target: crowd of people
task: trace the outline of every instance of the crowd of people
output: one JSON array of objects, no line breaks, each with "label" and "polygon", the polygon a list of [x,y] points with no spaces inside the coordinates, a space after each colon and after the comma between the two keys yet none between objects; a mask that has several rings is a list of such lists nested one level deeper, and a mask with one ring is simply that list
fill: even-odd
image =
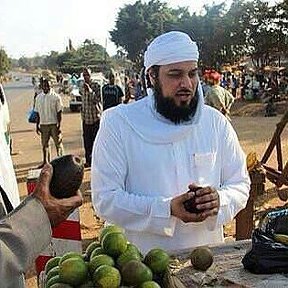
[{"label": "crowd of people", "polygon": [[254,100],[259,101],[265,104],[265,117],[277,116],[276,109],[274,102],[282,99],[283,98],[287,98],[288,88],[288,79],[287,74],[283,73],[273,72],[266,73],[262,72],[256,73],[247,73],[238,71],[237,75],[230,72],[226,72],[220,73],[214,70],[205,70],[201,78],[202,86],[206,104],[207,104],[217,109],[229,118],[230,110],[235,100],[249,100]]},{"label": "crowd of people", "polygon": [[[111,70],[108,74],[107,82],[102,85],[97,81],[93,81],[91,69],[84,67],[81,74],[73,73],[69,79],[70,87],[77,87],[81,96],[81,113],[83,137],[83,144],[85,152],[85,167],[91,167],[91,158],[93,143],[99,128],[100,119],[103,111],[123,103],[127,104],[132,101],[137,101],[143,98],[146,94],[146,90],[144,82],[137,73],[132,77],[125,76],[123,82],[118,72]],[[43,154],[43,161],[37,168],[41,168],[51,160],[49,144],[49,139],[52,138],[55,144],[57,156],[63,155],[64,151],[63,143],[62,139],[61,126],[63,107],[61,92],[70,93],[72,88],[64,89],[63,75],[59,73],[56,78],[59,94],[53,87],[50,77],[40,76],[38,82],[34,75],[32,78],[32,83],[34,87],[34,98],[33,111],[37,114],[36,131],[41,137],[41,142]]]}]

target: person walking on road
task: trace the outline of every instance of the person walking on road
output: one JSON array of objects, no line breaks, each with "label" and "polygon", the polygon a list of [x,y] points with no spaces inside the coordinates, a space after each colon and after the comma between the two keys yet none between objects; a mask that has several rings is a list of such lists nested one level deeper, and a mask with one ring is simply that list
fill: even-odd
[{"label": "person walking on road", "polygon": [[35,111],[37,114],[36,133],[41,136],[42,149],[43,153],[43,163],[37,168],[43,168],[44,164],[50,162],[50,155],[49,142],[51,136],[56,146],[57,156],[63,156],[64,150],[62,140],[61,128],[62,114],[63,106],[61,97],[57,94],[50,88],[50,84],[48,79],[43,79],[42,86],[42,92],[36,97],[35,102]]},{"label": "person walking on road", "polygon": [[[99,128],[100,120],[103,108],[102,109],[101,88],[99,87],[96,89],[92,89],[91,79],[91,75],[90,71],[86,68],[83,69],[84,84],[82,96],[82,106],[81,111],[83,134],[83,138],[85,153],[85,157],[86,161],[84,165],[87,167],[91,167],[91,160],[93,144]],[[99,85],[95,82],[94,85]]]}]

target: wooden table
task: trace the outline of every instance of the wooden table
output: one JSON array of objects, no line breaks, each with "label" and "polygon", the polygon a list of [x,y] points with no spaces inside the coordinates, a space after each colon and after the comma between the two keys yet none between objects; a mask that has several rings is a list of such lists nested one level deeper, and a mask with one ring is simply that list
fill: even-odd
[{"label": "wooden table", "polygon": [[189,256],[192,250],[182,251],[176,251],[171,254],[174,259],[171,271],[173,275],[177,276],[186,288],[201,287],[246,287],[277,288],[288,287],[288,274],[272,274],[258,275],[250,273],[244,269],[241,261],[246,252],[251,247],[251,240],[241,240],[210,247],[214,256],[214,261],[211,267],[205,272],[201,272],[193,269],[190,263]]}]

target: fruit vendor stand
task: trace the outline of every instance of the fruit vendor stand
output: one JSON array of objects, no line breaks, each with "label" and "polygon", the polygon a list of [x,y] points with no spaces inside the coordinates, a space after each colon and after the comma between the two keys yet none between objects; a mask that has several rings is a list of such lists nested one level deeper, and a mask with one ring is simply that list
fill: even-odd
[{"label": "fruit vendor stand", "polygon": [[[243,268],[241,261],[246,252],[251,247],[251,240],[242,240],[225,243],[218,245],[210,246],[214,258],[212,266],[207,271],[200,271],[193,268],[190,261],[191,249],[175,251],[171,253],[172,260],[170,266],[170,273],[165,287],[174,288],[214,287],[244,287],[288,287],[288,276],[285,274],[253,274]],[[40,288],[45,288],[43,274],[42,276],[42,283],[40,280]]]}]

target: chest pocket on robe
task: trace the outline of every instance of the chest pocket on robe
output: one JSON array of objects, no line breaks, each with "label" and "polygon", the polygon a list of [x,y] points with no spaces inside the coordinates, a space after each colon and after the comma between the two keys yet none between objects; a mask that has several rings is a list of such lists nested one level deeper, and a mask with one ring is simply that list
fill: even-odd
[{"label": "chest pocket on robe", "polygon": [[208,153],[194,153],[192,156],[192,167],[194,172],[197,179],[197,184],[199,185],[206,186],[216,184],[215,182],[218,177],[216,176],[220,173],[216,169],[216,153],[210,152],[206,152]]}]

